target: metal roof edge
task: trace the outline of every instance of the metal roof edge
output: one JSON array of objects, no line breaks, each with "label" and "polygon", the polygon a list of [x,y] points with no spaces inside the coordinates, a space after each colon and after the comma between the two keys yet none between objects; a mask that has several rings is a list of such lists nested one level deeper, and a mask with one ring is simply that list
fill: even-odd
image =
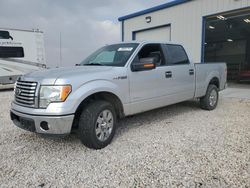
[{"label": "metal roof edge", "polygon": [[135,17],[147,14],[153,12],[164,9],[172,7],[178,5],[191,1],[193,0],[176,0],[160,5],[144,10],[137,12],[124,16],[118,18],[118,21],[122,21]]}]

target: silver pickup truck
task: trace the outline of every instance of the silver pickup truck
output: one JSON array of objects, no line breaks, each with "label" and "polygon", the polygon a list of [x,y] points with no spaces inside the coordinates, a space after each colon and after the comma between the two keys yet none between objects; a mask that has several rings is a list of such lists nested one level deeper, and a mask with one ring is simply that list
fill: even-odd
[{"label": "silver pickup truck", "polygon": [[60,135],[69,134],[73,129],[77,131],[83,144],[90,148],[99,149],[103,148],[111,142],[115,132],[117,120],[124,117],[173,104],[188,100],[196,99],[200,99],[201,108],[207,110],[212,110],[216,108],[219,96],[218,92],[226,87],[226,77],[227,69],[225,63],[197,64],[190,62],[184,49],[181,45],[173,44],[146,42],[134,42],[132,43],[122,43],[105,46],[95,52],[75,67],[60,68],[34,72],[23,76],[18,79],[15,85],[15,97],[12,103],[11,108],[10,116],[15,125],[26,130],[42,134]]}]

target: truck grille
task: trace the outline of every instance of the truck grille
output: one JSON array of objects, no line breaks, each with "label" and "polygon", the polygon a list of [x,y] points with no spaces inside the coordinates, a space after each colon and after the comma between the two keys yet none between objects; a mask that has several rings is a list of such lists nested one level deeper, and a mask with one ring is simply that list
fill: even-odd
[{"label": "truck grille", "polygon": [[34,107],[35,107],[35,96],[37,85],[37,83],[36,82],[18,81],[16,82],[15,91],[15,101],[20,104],[25,106]]}]

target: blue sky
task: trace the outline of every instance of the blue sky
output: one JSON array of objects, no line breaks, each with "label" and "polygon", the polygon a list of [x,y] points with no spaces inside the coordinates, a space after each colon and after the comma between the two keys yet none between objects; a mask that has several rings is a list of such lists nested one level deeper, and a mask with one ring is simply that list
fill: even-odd
[{"label": "blue sky", "polygon": [[127,1],[119,0],[70,0],[20,0],[0,0],[0,27],[10,28],[27,29],[39,28],[40,30],[44,31],[45,37],[45,43],[47,63],[51,67],[60,65],[59,62],[60,31],[62,36],[62,66],[69,66],[78,63],[96,49],[106,44],[120,41],[120,24],[117,19],[119,17],[167,2],[167,0],[125,0]]}]

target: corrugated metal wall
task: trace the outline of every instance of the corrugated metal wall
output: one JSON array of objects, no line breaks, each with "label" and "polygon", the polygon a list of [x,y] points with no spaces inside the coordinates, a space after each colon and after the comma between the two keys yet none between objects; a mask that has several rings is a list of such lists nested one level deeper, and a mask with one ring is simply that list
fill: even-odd
[{"label": "corrugated metal wall", "polygon": [[[182,4],[172,7],[129,19],[124,21],[124,41],[132,41],[132,32],[138,30],[154,27],[167,24],[171,24],[171,41],[175,43],[179,43],[183,44],[189,54],[191,60],[195,62],[201,62],[201,52],[202,30],[202,17],[223,12],[229,11],[246,7],[250,7],[250,0],[194,0],[187,3]],[[145,18],[147,15],[152,17],[151,23],[146,23]]]}]

